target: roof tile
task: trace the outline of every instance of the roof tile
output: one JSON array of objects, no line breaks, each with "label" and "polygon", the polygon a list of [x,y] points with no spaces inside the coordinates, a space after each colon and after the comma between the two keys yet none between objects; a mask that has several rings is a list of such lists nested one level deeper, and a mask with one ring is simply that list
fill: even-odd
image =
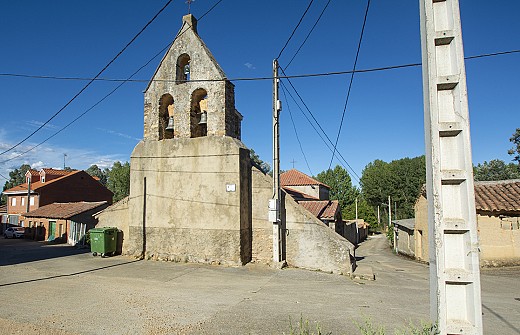
[{"label": "roof tile", "polygon": [[329,185],[324,184],[313,178],[312,178],[305,174],[295,169],[290,170],[285,172],[280,175],[280,180],[281,186],[294,186],[317,185],[321,185],[326,187],[330,189]]}]

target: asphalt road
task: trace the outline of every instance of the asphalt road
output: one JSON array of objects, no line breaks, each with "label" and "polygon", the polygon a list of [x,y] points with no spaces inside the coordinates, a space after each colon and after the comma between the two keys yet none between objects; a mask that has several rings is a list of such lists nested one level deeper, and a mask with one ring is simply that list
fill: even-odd
[{"label": "asphalt road", "polygon": [[[310,330],[316,331],[318,323],[323,333],[342,334],[360,334],[355,323],[370,318],[375,325],[384,325],[390,335],[395,328],[403,328],[410,322],[426,321],[429,315],[428,266],[391,254],[382,237],[375,237],[363,243],[356,253],[360,263],[372,267],[376,276],[376,281],[353,280],[344,276],[291,268],[280,270],[252,264],[242,267],[231,267],[136,260],[120,256],[109,258],[95,258],[88,252],[61,245],[55,246],[24,240],[0,240],[0,334],[289,334],[301,318],[309,323]],[[485,334],[520,334],[520,268],[482,270],[482,294]]]}]

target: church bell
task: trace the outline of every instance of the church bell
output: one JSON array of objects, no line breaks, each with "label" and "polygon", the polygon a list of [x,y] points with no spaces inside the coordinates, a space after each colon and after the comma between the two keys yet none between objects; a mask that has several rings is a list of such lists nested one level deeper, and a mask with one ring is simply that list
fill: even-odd
[{"label": "church bell", "polygon": [[169,119],[168,124],[166,128],[167,131],[173,131],[174,129],[174,120],[173,116],[170,116]]},{"label": "church bell", "polygon": [[205,111],[204,110],[201,114],[201,118],[199,123],[197,124],[202,125],[207,124],[207,112]]}]

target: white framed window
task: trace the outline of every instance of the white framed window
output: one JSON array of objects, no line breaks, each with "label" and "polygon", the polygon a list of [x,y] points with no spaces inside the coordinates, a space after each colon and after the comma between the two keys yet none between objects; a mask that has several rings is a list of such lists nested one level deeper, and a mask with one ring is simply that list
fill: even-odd
[{"label": "white framed window", "polygon": [[30,206],[34,206],[34,196],[31,196],[30,199]]},{"label": "white framed window", "polygon": [[23,196],[21,199],[21,205],[24,206],[25,204],[25,199]]},{"label": "white framed window", "polygon": [[16,197],[12,197],[11,200],[11,206],[16,206]]}]

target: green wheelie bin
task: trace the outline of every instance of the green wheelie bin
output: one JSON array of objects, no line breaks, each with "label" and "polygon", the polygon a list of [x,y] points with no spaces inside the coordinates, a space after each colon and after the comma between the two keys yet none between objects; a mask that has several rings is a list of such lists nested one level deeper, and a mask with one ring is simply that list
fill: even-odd
[{"label": "green wheelie bin", "polygon": [[116,251],[117,243],[118,229],[114,227],[104,227],[102,228],[94,228],[89,230],[90,235],[91,251],[93,256],[97,256],[99,254],[103,257],[110,255],[114,255]]}]

